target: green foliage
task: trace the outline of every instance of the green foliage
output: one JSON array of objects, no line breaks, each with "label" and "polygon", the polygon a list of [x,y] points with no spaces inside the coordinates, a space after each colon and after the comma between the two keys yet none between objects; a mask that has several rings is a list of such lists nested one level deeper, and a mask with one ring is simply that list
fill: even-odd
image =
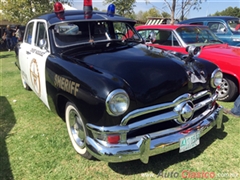
[{"label": "green foliage", "polygon": [[115,5],[116,9],[116,14],[118,14],[125,17],[129,17],[129,18],[133,17],[135,4],[136,2],[136,0],[127,0],[129,1],[123,0],[104,0],[104,4],[106,5],[111,4],[111,3]]},{"label": "green foliage", "polygon": [[240,8],[236,7],[232,8],[234,7],[229,7],[224,10],[220,12],[217,11],[216,13],[212,14],[212,16],[231,16],[240,17]]},{"label": "green foliage", "polygon": [[147,11],[143,13],[142,18],[141,20],[144,21],[146,21],[148,17],[162,17],[160,12],[155,8],[152,8]]},{"label": "green foliage", "polygon": [[[184,19],[186,15],[190,12],[191,9],[196,10],[202,9],[201,8],[201,3],[204,1],[208,1],[206,0],[179,0],[181,1],[174,0],[168,1],[170,0],[165,0],[163,1],[164,3],[166,5],[161,8],[163,9],[167,8],[169,11],[171,15],[169,16],[171,17],[173,22],[174,22],[173,19],[177,18]],[[161,9],[158,7],[154,6],[151,2],[151,0],[145,0],[146,4],[150,4],[155,8]],[[168,16],[162,16],[165,17],[170,17]]]},{"label": "green foliage", "polygon": [[146,22],[149,16],[150,17],[171,17],[171,15],[169,13],[165,12],[160,13],[159,10],[158,10],[154,7],[152,8],[147,11],[143,12],[144,11],[139,11],[136,15],[137,20],[144,22]]},{"label": "green foliage", "polygon": [[100,10],[96,7],[94,7],[93,9],[94,11],[98,11]]},{"label": "green foliage", "polygon": [[[1,2],[2,6],[3,14],[3,19],[5,19],[9,21],[14,23],[23,25],[27,23],[28,21],[34,17],[42,14],[51,12],[53,9],[53,5],[57,0],[52,1],[46,0],[6,0]],[[72,4],[71,3],[65,0],[63,1],[58,1],[70,4]]]}]

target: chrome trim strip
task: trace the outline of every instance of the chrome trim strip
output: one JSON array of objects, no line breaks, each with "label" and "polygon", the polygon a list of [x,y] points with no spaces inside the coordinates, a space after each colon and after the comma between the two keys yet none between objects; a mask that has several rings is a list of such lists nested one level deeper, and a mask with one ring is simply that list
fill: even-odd
[{"label": "chrome trim strip", "polygon": [[156,116],[153,116],[137,122],[129,124],[128,126],[130,130],[134,130],[144,127],[152,125],[163,122],[170,120],[172,120],[178,117],[179,115],[175,112],[171,111],[171,112],[164,113]]}]

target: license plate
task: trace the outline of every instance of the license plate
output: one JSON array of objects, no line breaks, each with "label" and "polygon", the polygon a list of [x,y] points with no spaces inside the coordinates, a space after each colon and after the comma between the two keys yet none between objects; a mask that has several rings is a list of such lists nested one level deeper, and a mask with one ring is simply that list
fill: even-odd
[{"label": "license plate", "polygon": [[198,131],[190,135],[180,139],[180,147],[179,151],[180,153],[191,149],[195,147],[200,144],[200,139],[199,141],[200,136],[200,132]]}]

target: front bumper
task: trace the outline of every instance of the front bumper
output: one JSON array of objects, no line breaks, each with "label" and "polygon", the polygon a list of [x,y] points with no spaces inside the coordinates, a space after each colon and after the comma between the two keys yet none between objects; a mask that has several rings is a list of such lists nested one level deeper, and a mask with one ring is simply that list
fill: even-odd
[{"label": "front bumper", "polygon": [[[195,124],[190,127],[186,129],[182,129],[178,132],[170,133],[164,136],[157,136],[155,132],[154,136],[147,134],[141,137],[138,142],[130,143],[126,143],[113,145],[105,144],[100,143],[99,141],[88,136],[86,139],[86,145],[89,152],[91,154],[98,159],[109,162],[122,162],[134,160],[139,159],[144,163],[148,163],[149,157],[152,156],[170,151],[176,149],[180,148],[180,139],[192,134],[200,130],[200,137],[201,137],[214,127],[221,128],[223,115],[223,107],[219,106],[210,113],[210,114],[206,116]],[[87,126],[91,131],[91,127]]]}]

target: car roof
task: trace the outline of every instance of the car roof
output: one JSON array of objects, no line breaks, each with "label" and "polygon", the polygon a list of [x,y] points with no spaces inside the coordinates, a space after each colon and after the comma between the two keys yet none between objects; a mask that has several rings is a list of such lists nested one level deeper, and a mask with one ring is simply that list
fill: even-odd
[{"label": "car roof", "polygon": [[205,17],[200,17],[192,18],[185,20],[181,21],[184,22],[186,22],[196,20],[213,20],[220,19],[226,21],[232,19],[239,19],[237,17],[231,16],[207,16]]},{"label": "car roof", "polygon": [[149,28],[154,29],[160,29],[158,28],[164,29],[175,30],[180,27],[194,27],[209,28],[206,26],[200,25],[196,25],[180,24],[176,24],[172,25],[168,24],[161,24],[159,25],[142,25],[136,26],[136,29],[151,29]]},{"label": "car roof", "polygon": [[61,22],[68,23],[66,22],[79,21],[118,21],[126,21],[134,23],[136,23],[136,21],[128,18],[123,17],[118,15],[110,16],[105,12],[97,11],[93,11],[92,14],[91,18],[86,18],[83,10],[65,10],[64,13],[64,20],[59,19],[56,14],[57,13],[50,13],[38,16],[32,19],[42,19],[47,21],[48,23],[48,27],[53,26],[51,25],[57,24]]}]

